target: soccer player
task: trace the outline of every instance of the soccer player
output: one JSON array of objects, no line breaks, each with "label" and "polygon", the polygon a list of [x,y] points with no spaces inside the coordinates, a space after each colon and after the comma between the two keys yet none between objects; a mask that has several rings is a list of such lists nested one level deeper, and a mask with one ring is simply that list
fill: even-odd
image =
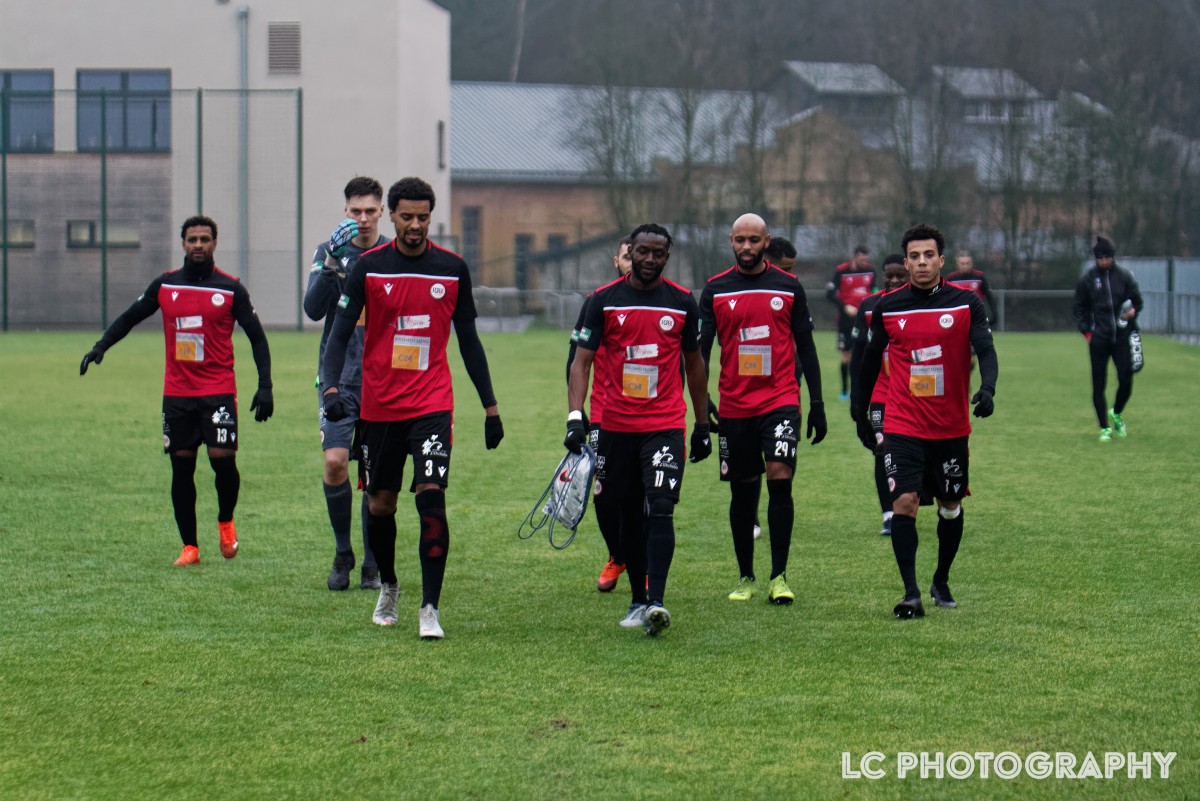
[{"label": "soccer player", "polygon": [[573,452],[579,452],[587,436],[582,411],[593,366],[599,383],[612,388],[605,400],[598,458],[605,466],[597,475],[596,495],[610,494],[620,506],[622,544],[631,590],[631,607],[620,626],[641,629],[655,637],[672,622],[663,600],[675,543],[673,513],[683,479],[686,407],[680,366],[682,358],[696,422],[690,442],[693,462],[711,455],[704,365],[698,350],[698,308],[689,290],[662,277],[673,241],[666,228],[645,223],[631,233],[632,270],[629,274],[594,291],[572,361],[568,397],[569,410],[564,445]]},{"label": "soccer player", "polygon": [[922,492],[938,500],[938,557],[930,593],[937,606],[952,608],[958,606],[948,586],[948,576],[962,538],[964,517],[961,502],[969,487],[968,437],[971,429],[969,421],[970,348],[974,346],[979,362],[981,386],[971,399],[976,417],[988,417],[993,413],[998,364],[984,305],[974,293],[942,281],[944,238],[938,229],[922,223],[907,230],[901,239],[910,283],[881,297],[873,310],[860,376],[851,405],[851,414],[861,431],[886,349],[891,372],[886,393],[882,448],[886,474],[893,501],[892,546],[904,586],[904,598],[892,609],[897,618],[908,619],[925,615],[914,568],[918,543],[916,517]]},{"label": "soccer player", "polygon": [[763,252],[771,240],[765,221],[756,214],[743,214],[733,224],[729,238],[737,264],[707,280],[700,299],[700,351],[707,369],[714,339],[720,344],[719,413],[720,478],[730,485],[729,519],[740,579],[728,599],[748,602],[755,594],[754,539],[753,535],[761,477],[766,472],[768,496],[768,526],[772,563],[767,601],[777,604],[790,604],[796,599],[785,578],[794,522],[792,487],[801,414],[795,366],[799,358],[811,396],[806,434],[814,445],[824,440],[827,429],[821,393],[820,368],[812,336],[813,326],[804,290],[795,277],[765,261]]},{"label": "soccer player", "polygon": [[184,266],[155,278],[133,304],[111,324],[80,363],[81,377],[91,363],[100,364],[107,350],[126,336],[132,328],[161,309],[166,347],[162,420],[165,451],[170,457],[172,471],[171,498],[183,548],[173,565],[183,567],[200,563],[197,534],[195,472],[198,447],[203,441],[215,478],[218,506],[217,516],[220,551],[227,560],[237,556],[239,543],[233,518],[241,482],[235,459],[238,446],[238,408],[232,336],[235,321],[249,338],[258,374],[258,388],[249,406],[257,422],[265,422],[274,412],[268,340],[244,285],[236,278],[216,268],[213,257],[217,244],[217,223],[205,216],[192,216],[181,225]]},{"label": "soccer player", "polygon": [[[877,448],[883,439],[884,404],[890,371],[885,350],[883,357],[883,365],[869,402],[869,423],[859,427],[860,440],[875,456],[875,482],[883,519],[880,536],[891,536],[893,515],[891,496],[887,485],[882,455]],[[859,307],[852,333],[852,354],[850,368],[852,388],[858,382],[862,357],[867,341],[867,333],[872,317],[872,311],[882,294],[901,287],[908,279],[903,254],[889,254],[883,261],[884,281],[883,290],[864,299]]]},{"label": "soccer player", "polygon": [[852,260],[838,265],[835,269],[832,277],[826,288],[826,297],[836,306],[837,346],[840,353],[841,400],[849,399],[849,365],[851,354],[851,334],[858,307],[862,300],[876,290],[876,278],[874,269],[869,261],[869,250],[865,245],[860,244],[855,247]]},{"label": "soccer player", "polygon": [[769,243],[764,251],[764,258],[771,264],[789,273],[794,273],[796,265],[797,251],[794,245],[788,240],[782,237],[770,237]]},{"label": "soccer player", "polygon": [[365,314],[362,360],[362,457],[368,497],[367,534],[379,568],[381,589],[372,620],[380,626],[396,625],[399,585],[395,570],[396,506],[406,461],[412,455],[414,472],[410,485],[419,519],[418,550],[422,576],[422,596],[417,629],[423,639],[442,639],[439,608],[450,538],[444,498],[449,479],[454,401],[446,353],[452,324],[463,360],[485,410],[485,441],[488,449],[496,449],[504,435],[492,387],[488,363],[475,326],[476,312],[468,267],[460,257],[428,241],[428,230],[436,199],[431,185],[412,176],[390,186],[386,200],[397,239],[363,253],[349,274],[321,366],[325,418],[335,423],[351,414],[340,386],[348,345],[360,317]]},{"label": "soccer player", "polygon": [[[620,539],[620,514],[610,494],[595,495],[594,507],[597,524],[608,550],[608,560],[601,570],[597,582],[597,591],[604,593],[611,592],[616,586],[620,575],[626,570]],[[598,452],[605,396],[613,389],[600,381],[602,376],[598,375],[591,394],[588,440],[593,450]],[[584,323],[590,302],[593,296],[589,294],[584,301],[575,327],[572,333],[567,362],[567,380],[569,385],[571,364],[575,356],[577,343],[582,331],[586,330]],[[613,265],[619,279],[631,272],[630,239],[625,237],[619,241],[617,251],[613,258]]]},{"label": "soccer player", "polygon": [[[318,374],[348,274],[362,253],[390,241],[377,230],[383,207],[383,188],[377,180],[362,175],[349,180],[344,189],[346,218],[334,230],[329,239],[316,246],[303,305],[305,313],[314,321],[325,319],[319,349]],[[323,491],[335,541],[335,555],[326,586],[331,590],[346,590],[350,583],[350,573],[356,562],[350,536],[353,494],[348,471],[360,403],[363,322],[360,318],[352,335],[339,385],[346,417],[336,422],[326,419],[322,406],[324,387],[318,379],[319,426],[324,458]],[[365,493],[362,500],[363,558],[360,579],[361,589],[380,589],[379,571],[366,534],[367,501]]]},{"label": "soccer player", "polygon": [[[1099,442],[1111,442],[1113,435],[1123,439],[1128,434],[1122,413],[1131,395],[1134,371],[1131,338],[1137,330],[1135,317],[1145,307],[1138,283],[1130,272],[1115,263],[1115,248],[1111,240],[1098,235],[1093,250],[1095,265],[1083,274],[1076,286],[1073,311],[1079,330],[1087,340],[1090,355],[1093,403],[1100,429]],[[1116,368],[1118,385],[1113,407],[1107,407],[1106,396],[1107,369],[1110,359]]]},{"label": "soccer player", "polygon": [[984,273],[975,267],[972,253],[964,248],[956,252],[955,263],[955,270],[946,275],[947,280],[973,292],[984,302],[990,323],[995,321],[995,299]]}]

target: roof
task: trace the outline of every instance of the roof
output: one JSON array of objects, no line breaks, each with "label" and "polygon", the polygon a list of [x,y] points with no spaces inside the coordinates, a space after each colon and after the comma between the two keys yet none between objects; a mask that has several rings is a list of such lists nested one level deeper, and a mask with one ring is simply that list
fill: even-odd
[{"label": "roof", "polygon": [[788,61],[784,63],[787,70],[814,88],[818,93],[827,94],[858,95],[876,95],[899,96],[905,93],[905,89],[875,64],[866,64],[825,62]]},{"label": "roof", "polygon": [[935,77],[950,86],[957,94],[966,99],[1040,99],[1042,95],[1012,70],[1005,68],[957,67],[947,66],[933,66],[932,70]]},{"label": "roof", "polygon": [[[622,168],[630,179],[650,174],[656,157],[679,162],[689,150],[693,163],[725,163],[732,159],[736,146],[746,139],[736,133],[745,126],[754,98],[750,92],[702,91],[690,96],[696,105],[695,124],[690,145],[685,145],[680,124],[682,93],[678,89],[584,86],[456,81],[451,84],[451,173],[454,180],[482,180],[512,182],[579,182],[602,178],[596,154],[603,146],[604,125],[595,122],[610,102],[617,106],[617,116],[635,115],[640,122],[627,142],[629,156]],[[763,145],[771,134],[769,123],[759,126]],[[778,115],[766,114],[767,121]]]}]

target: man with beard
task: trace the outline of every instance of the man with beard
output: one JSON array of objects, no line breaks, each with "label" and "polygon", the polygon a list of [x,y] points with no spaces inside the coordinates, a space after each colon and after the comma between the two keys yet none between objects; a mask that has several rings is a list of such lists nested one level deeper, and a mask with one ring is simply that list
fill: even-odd
[{"label": "man with beard", "polygon": [[238,409],[234,370],[233,325],[238,322],[250,340],[260,382],[250,405],[257,422],[265,422],[273,413],[270,355],[266,336],[242,282],[215,267],[213,256],[217,243],[217,224],[203,215],[185,219],[180,231],[185,257],[184,266],[154,279],[138,299],[114,321],[80,363],[80,376],[85,374],[90,363],[100,364],[107,350],[127,335],[136,325],[161,309],[166,347],[162,421],[165,453],[170,455],[172,471],[171,498],[183,548],[173,565],[183,567],[200,563],[197,535],[195,470],[199,445],[204,442],[215,478],[218,506],[219,549],[227,560],[237,556],[239,543],[233,519],[241,479],[235,461],[238,444]]},{"label": "man with beard", "polygon": [[631,591],[631,607],[620,626],[642,629],[654,637],[671,624],[671,616],[663,601],[675,544],[673,516],[684,473],[686,408],[680,364],[682,358],[695,419],[690,445],[694,462],[711,455],[707,405],[706,377],[697,342],[698,308],[689,290],[661,277],[669,258],[672,239],[666,228],[646,223],[630,233],[632,261],[630,274],[594,291],[571,365],[565,446],[577,454],[588,436],[582,411],[593,366],[599,383],[612,387],[605,401],[599,457],[606,464],[600,490],[619,500],[623,549]]},{"label": "man with beard", "polygon": [[339,386],[349,341],[361,314],[365,313],[362,366],[363,459],[368,497],[367,533],[380,571],[381,590],[372,621],[385,627],[397,624],[399,587],[395,570],[396,508],[407,457],[413,456],[414,474],[410,484],[419,520],[418,550],[423,584],[417,631],[422,639],[443,639],[439,608],[450,538],[444,497],[449,478],[454,400],[446,352],[452,324],[467,372],[485,410],[485,443],[488,450],[498,447],[503,435],[486,356],[475,326],[476,313],[468,267],[460,257],[428,241],[428,231],[436,197],[430,184],[412,176],[394,183],[388,191],[387,204],[397,238],[362,255],[349,275],[321,367],[325,418],[336,422],[349,415]]},{"label": "man with beard", "polygon": [[800,422],[800,393],[795,366],[798,359],[811,395],[806,435],[815,446],[827,433],[821,389],[820,367],[812,335],[813,326],[804,290],[794,276],[764,260],[764,250],[771,241],[765,222],[757,214],[744,214],[734,222],[729,238],[737,264],[709,279],[700,297],[700,348],[707,370],[714,338],[721,347],[719,387],[720,449],[720,477],[731,487],[729,521],[741,579],[728,597],[735,601],[748,601],[757,593],[753,561],[755,520],[762,473],[766,472],[768,496],[767,526],[771,545],[771,569],[767,600],[776,604],[790,604],[796,599],[785,578],[794,521],[792,487]]},{"label": "man with beard", "polygon": [[851,403],[851,416],[862,431],[886,349],[890,368],[881,446],[893,507],[891,542],[906,594],[892,611],[900,620],[925,616],[914,567],[918,543],[916,517],[922,494],[938,500],[938,558],[929,593],[938,607],[953,608],[957,605],[948,585],[949,572],[962,539],[964,514],[960,501],[969,493],[969,395],[971,350],[974,346],[979,362],[981,386],[971,400],[976,418],[993,414],[998,364],[984,305],[973,292],[942,281],[944,237],[936,228],[921,223],[905,232],[901,241],[910,283],[882,296],[874,307],[860,374]]}]

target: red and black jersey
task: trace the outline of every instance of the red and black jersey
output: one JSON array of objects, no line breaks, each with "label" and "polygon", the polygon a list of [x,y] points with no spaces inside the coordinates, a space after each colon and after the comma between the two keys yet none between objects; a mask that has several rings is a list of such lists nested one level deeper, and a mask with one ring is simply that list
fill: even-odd
[{"label": "red and black jersey", "polygon": [[701,331],[712,330],[721,348],[721,369],[718,386],[720,395],[719,412],[721,417],[739,418],[754,417],[783,406],[797,404],[799,389],[796,376],[796,334],[813,329],[805,292],[796,277],[771,265],[758,274],[746,275],[735,265],[709,279],[702,292],[699,305]]},{"label": "red and black jersey", "polygon": [[[852,332],[852,337],[857,347],[859,342],[865,345],[867,339],[875,305],[885,292],[881,291],[873,294],[864,299],[860,305]],[[885,403],[887,390],[891,371],[887,348],[883,353],[881,368],[870,398],[871,403]]]},{"label": "red and black jersey", "polygon": [[453,411],[452,383],[446,353],[452,322],[473,321],[476,315],[468,267],[459,256],[431,243],[423,254],[414,258],[401,253],[394,242],[364,252],[350,273],[339,306],[339,315],[356,318],[365,310],[362,383],[361,419],[373,422],[402,421],[437,412]]},{"label": "red and black jersey", "polygon": [[982,270],[973,268],[966,271],[956,271],[945,276],[946,280],[976,294],[985,304],[985,308],[991,318],[994,313],[995,307],[994,297]]},{"label": "red and black jersey", "polygon": [[973,292],[943,281],[932,290],[920,290],[907,285],[881,296],[872,310],[869,348],[887,347],[891,371],[885,401],[884,433],[927,439],[943,439],[967,436],[970,432],[968,397],[971,374],[971,350],[973,344],[980,352],[992,350],[992,338],[983,304]]},{"label": "red and black jersey", "polygon": [[853,262],[846,262],[837,266],[826,289],[826,296],[837,305],[839,318],[845,316],[842,306],[849,305],[858,307],[864,298],[876,291],[876,277],[874,268],[869,265],[862,268],[855,266]]},{"label": "red and black jersey", "polygon": [[[613,375],[608,371],[595,370],[591,390],[589,408],[590,413],[589,420],[592,424],[602,425],[605,401],[613,391],[612,382]],[[580,338],[580,332],[586,328],[586,319],[589,305],[594,296],[594,292],[586,297],[580,311],[579,317],[571,336],[572,345],[569,353],[573,359],[576,346]],[[602,342],[596,354],[594,363],[603,362],[606,357],[604,353],[605,347]],[[569,382],[570,359],[568,365],[568,384]]]},{"label": "red and black jersey", "polygon": [[681,367],[682,353],[697,351],[699,309],[689,290],[665,278],[650,291],[632,288],[626,276],[594,291],[589,303],[586,317],[578,333],[577,346],[595,352],[593,368],[597,385],[607,383],[609,390],[604,401],[604,429],[621,432],[647,432],[684,428],[686,411]]}]

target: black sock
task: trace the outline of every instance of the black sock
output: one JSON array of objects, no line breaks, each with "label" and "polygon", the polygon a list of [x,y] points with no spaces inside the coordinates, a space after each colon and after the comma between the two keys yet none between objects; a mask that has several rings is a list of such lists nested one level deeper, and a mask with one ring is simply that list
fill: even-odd
[{"label": "black sock", "polygon": [[369,511],[368,497],[366,493],[362,493],[361,512],[361,520],[363,551],[362,569],[367,570],[377,570],[377,563],[374,552],[370,545],[367,527],[367,522]]},{"label": "black sock", "polygon": [[608,550],[610,558],[617,564],[626,564],[620,541],[620,512],[616,504],[610,500],[603,494],[595,496],[594,510],[597,523]]},{"label": "black sock", "polygon": [[886,513],[892,510],[891,493],[889,488],[888,488],[882,455],[876,454],[874,459],[875,465],[875,482],[878,499],[880,504],[881,512]]},{"label": "black sock", "polygon": [[219,522],[229,522],[233,520],[234,512],[238,499],[240,484],[240,475],[236,465],[235,456],[216,458],[210,458],[210,462],[215,475],[214,482],[217,494]]},{"label": "black sock", "polygon": [[647,531],[647,569],[649,577],[648,603],[662,605],[665,592],[665,586],[675,547],[675,539],[673,523],[673,510],[674,502],[669,498],[656,498],[650,502],[646,525]]},{"label": "black sock", "polygon": [[844,362],[840,364],[840,371],[842,391],[843,395],[848,394],[849,390],[848,388],[849,376],[849,365]]},{"label": "black sock", "polygon": [[195,456],[183,457],[172,454],[170,458],[172,470],[171,495],[175,518],[183,544],[197,547],[196,499],[197,495],[194,480],[194,474],[197,460]]},{"label": "black sock", "polygon": [[449,543],[449,533],[445,510],[445,496],[443,490],[424,490],[416,495],[415,502],[420,521],[419,555],[422,575],[422,606],[430,604],[438,608],[445,572]]},{"label": "black sock", "polygon": [[758,479],[752,482],[732,482],[730,486],[731,494],[729,510],[729,519],[734,549],[740,577],[755,578],[753,563],[754,548],[753,529],[757,515],[757,508],[760,491],[760,484]]},{"label": "black sock", "polygon": [[948,520],[939,516],[937,534],[939,542],[937,566],[933,576],[934,583],[941,584],[948,582],[948,575],[960,545],[963,533],[963,524],[964,512],[960,506],[958,517]]},{"label": "black sock", "polygon": [[368,511],[367,522],[367,534],[379,568],[381,581],[390,584],[398,583],[395,571],[395,553],[396,527],[394,514],[383,516],[376,516]]},{"label": "black sock", "polygon": [[916,580],[915,567],[915,559],[918,546],[918,537],[915,518],[909,515],[895,514],[892,519],[892,533],[891,540],[895,557],[905,588],[905,597],[920,597],[920,591]]},{"label": "black sock", "polygon": [[626,560],[626,575],[630,585],[632,604],[645,604],[647,600],[646,593],[646,554],[647,550],[646,517],[643,497],[625,498],[620,503],[620,534],[622,551]]},{"label": "black sock", "polygon": [[353,551],[350,539],[352,490],[348,479],[341,484],[333,485],[322,482],[326,501],[328,514],[335,538],[335,547],[338,552]]},{"label": "black sock", "polygon": [[768,495],[768,525],[770,537],[772,562],[771,579],[775,578],[786,571],[794,523],[794,504],[792,496],[792,479],[768,479],[767,483]]}]

